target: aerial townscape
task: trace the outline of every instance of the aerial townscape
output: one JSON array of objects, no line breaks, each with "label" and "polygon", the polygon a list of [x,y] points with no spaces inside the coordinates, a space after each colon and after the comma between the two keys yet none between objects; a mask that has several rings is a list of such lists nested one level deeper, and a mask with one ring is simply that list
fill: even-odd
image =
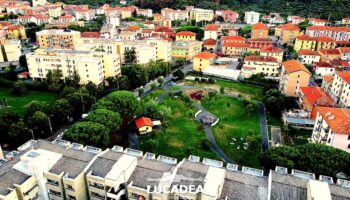
[{"label": "aerial townscape", "polygon": [[292,0],[114,0],[0,0],[0,200],[240,200],[350,200],[350,1],[346,0]]}]

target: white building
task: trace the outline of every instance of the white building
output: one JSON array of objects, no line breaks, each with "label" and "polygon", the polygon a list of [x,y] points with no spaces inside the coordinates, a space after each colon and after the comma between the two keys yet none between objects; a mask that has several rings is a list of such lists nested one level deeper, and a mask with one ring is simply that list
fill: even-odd
[{"label": "white building", "polygon": [[330,94],[329,94],[333,99],[336,102],[342,107],[345,107],[350,108],[350,71],[338,71],[340,72],[335,72],[335,76],[333,81],[332,84]]},{"label": "white building", "polygon": [[336,70],[336,67],[330,63],[326,62],[315,62],[313,65],[313,67],[315,71],[315,75],[317,76],[334,75]]},{"label": "white building", "polygon": [[248,24],[255,24],[259,22],[260,13],[252,11],[247,11],[249,12],[245,12],[245,14],[244,21]]},{"label": "white building", "polygon": [[317,110],[318,111],[311,139],[314,142],[324,144],[346,151],[350,153],[350,109],[335,108],[327,107],[318,107]]},{"label": "white building", "polygon": [[120,15],[119,15],[115,13],[109,13],[106,17],[106,23],[109,24],[114,25],[112,26],[116,27],[120,26]]}]

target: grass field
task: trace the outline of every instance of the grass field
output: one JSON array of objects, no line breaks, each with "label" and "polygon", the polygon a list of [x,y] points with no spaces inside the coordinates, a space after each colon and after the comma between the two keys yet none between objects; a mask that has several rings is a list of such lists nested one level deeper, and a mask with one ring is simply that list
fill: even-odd
[{"label": "grass field", "polygon": [[[11,94],[11,89],[5,88],[0,88],[0,92],[1,106],[3,103],[3,99],[6,99],[7,104],[10,106],[10,110],[17,113],[22,116],[24,115],[26,108],[27,105],[32,101],[37,101],[41,103],[46,103],[50,105],[52,105],[57,98],[58,97],[54,94],[46,92],[34,91],[28,91],[27,95],[21,96],[15,96]],[[3,108],[0,112],[3,112]]]},{"label": "grass field", "polygon": [[262,100],[263,96],[263,89],[255,86],[240,83],[236,82],[222,80],[218,80],[213,84],[200,82],[190,81],[186,80],[184,83],[188,85],[190,85],[205,88],[209,88],[218,90],[222,87],[226,88],[225,89],[225,92],[230,93],[235,93],[251,97],[253,99],[258,100]]},{"label": "grass field", "polygon": [[[210,112],[217,116],[220,120],[218,124],[213,127],[214,134],[218,144],[231,158],[239,164],[252,167],[260,168],[258,157],[261,152],[261,146],[260,144],[256,151],[246,150],[243,147],[243,145],[246,141],[246,137],[252,133],[253,136],[260,136],[259,119],[257,111],[251,112],[253,113],[248,113],[244,107],[243,103],[239,100],[235,98],[224,96],[218,95],[213,99],[206,99],[202,101],[202,105]],[[233,142],[232,138],[237,139]],[[236,144],[229,144],[234,143]]]},{"label": "grass field", "polygon": [[140,145],[140,150],[146,151],[150,151],[157,154],[173,157],[178,159],[182,159],[191,155],[197,155],[197,156],[215,159],[219,159],[214,152],[209,149],[205,149],[202,145],[202,141],[206,140],[206,135],[204,131],[199,124],[194,118],[194,115],[196,111],[194,107],[186,105],[180,98],[174,99],[167,97],[160,103],[164,105],[171,108],[172,113],[170,117],[166,120],[166,125],[162,127],[161,131],[160,131],[155,134],[148,136],[139,137]]}]

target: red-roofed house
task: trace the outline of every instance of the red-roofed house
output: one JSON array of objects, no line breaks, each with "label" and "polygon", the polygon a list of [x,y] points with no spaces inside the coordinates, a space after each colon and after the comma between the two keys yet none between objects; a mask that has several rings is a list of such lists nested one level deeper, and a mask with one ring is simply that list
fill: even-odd
[{"label": "red-roofed house", "polygon": [[151,132],[152,132],[152,130],[153,124],[151,119],[146,117],[141,117],[135,120],[136,127],[138,130],[140,134],[147,134]]},{"label": "red-roofed house", "polygon": [[217,40],[218,36],[219,28],[219,26],[215,24],[209,24],[205,27],[204,36],[204,40],[211,38]]},{"label": "red-roofed house", "polygon": [[335,68],[336,70],[335,66],[328,62],[316,62],[313,64],[313,68],[315,72],[316,77],[317,76],[334,75],[335,73]]},{"label": "red-roofed house", "polygon": [[242,68],[241,73],[245,78],[248,78],[255,74],[264,74],[264,76],[268,76],[272,77],[273,76],[278,76],[278,70],[280,65],[279,64],[276,58],[269,56],[246,56],[244,60],[244,63]]},{"label": "red-roofed house", "polygon": [[290,23],[286,24],[276,27],[275,32],[275,36],[277,36],[283,45],[284,44],[293,44],[296,37],[300,35],[300,31],[299,27]]},{"label": "red-roofed house", "polygon": [[299,51],[299,60],[304,64],[312,64],[316,62],[319,62],[321,58],[321,55],[316,51],[305,49],[303,49]]},{"label": "red-roofed house", "polygon": [[231,42],[241,43],[245,43],[246,42],[246,38],[239,36],[222,36],[221,41],[222,39],[222,43]]},{"label": "red-roofed house", "polygon": [[182,32],[178,32],[176,35],[176,41],[183,40],[192,40],[192,41],[196,40],[196,33],[188,31],[180,31]]},{"label": "red-roofed house", "polygon": [[251,37],[252,39],[263,38],[268,38],[268,35],[269,29],[267,25],[263,23],[257,23],[253,25],[252,26],[252,30]]},{"label": "red-roofed house", "polygon": [[193,69],[194,71],[203,72],[206,68],[212,64],[216,55],[208,52],[201,52],[193,57]]},{"label": "red-roofed house", "polygon": [[222,53],[226,55],[236,56],[245,54],[246,53],[249,51],[250,45],[246,43],[236,42],[226,42],[222,44]]},{"label": "red-roofed house", "polygon": [[261,56],[270,56],[276,58],[279,63],[281,63],[283,59],[283,53],[284,53],[283,49],[275,47],[268,47],[266,48],[261,48],[260,53]]},{"label": "red-roofed house", "polygon": [[22,24],[27,24],[35,21],[35,20],[34,16],[24,15],[23,16],[19,16],[17,19],[18,22]]},{"label": "red-roofed house", "polygon": [[311,26],[307,28],[305,34],[312,37],[326,36],[330,37],[336,41],[343,41],[347,42],[350,41],[350,27],[339,27],[321,26]]},{"label": "red-roofed house", "polygon": [[75,16],[77,20],[80,20],[81,19],[89,21],[92,20],[96,18],[95,14],[95,10],[91,9],[75,9]]},{"label": "red-roofed house", "polygon": [[325,36],[319,36],[321,37],[316,37],[317,44],[316,46],[316,50],[318,50],[318,51],[322,49],[331,49],[336,47],[336,41],[333,39],[329,37]]},{"label": "red-roofed house", "polygon": [[99,33],[101,32],[82,32],[81,35],[82,38],[99,38],[101,34]]},{"label": "red-roofed house", "polygon": [[255,38],[253,39],[254,38],[250,39],[247,43],[250,45],[250,49],[251,48],[257,49],[264,48],[274,47],[274,44],[272,39],[268,38]]},{"label": "red-roofed house", "polygon": [[299,62],[295,60],[290,60],[282,63],[282,67],[280,85],[280,90],[285,94],[288,96],[298,96],[298,92],[300,87],[303,87],[308,86],[311,74],[311,73],[304,65]]},{"label": "red-roofed house", "polygon": [[336,71],[334,79],[332,83],[331,90],[329,91],[329,95],[340,105],[338,106],[350,108],[350,71]]},{"label": "red-roofed house", "polygon": [[322,88],[318,87],[308,86],[306,87],[300,87],[299,94],[299,103],[301,107],[301,109],[308,111],[310,114],[310,118],[314,119],[317,117],[317,113],[315,108],[318,106],[327,107],[337,107],[337,104]]},{"label": "red-roofed house", "polygon": [[329,23],[328,20],[319,19],[315,18],[309,18],[309,22],[310,22],[312,26],[325,26]]},{"label": "red-roofed house", "polygon": [[350,153],[350,109],[335,108],[329,107],[317,107],[317,115],[313,131],[311,138],[313,142],[327,145],[346,151]]},{"label": "red-roofed house", "polygon": [[44,15],[38,15],[36,16],[35,17],[35,22],[37,25],[41,25],[50,23],[52,19],[51,17]]},{"label": "red-roofed house", "polygon": [[340,59],[341,55],[340,51],[338,50],[340,49],[323,49],[319,51],[319,52],[321,56],[321,61],[328,62],[332,61],[333,60]]},{"label": "red-roofed house", "polygon": [[65,15],[63,16],[59,16],[58,19],[59,22],[66,22],[66,23],[75,21],[75,17],[71,15]]},{"label": "red-roofed house", "polygon": [[206,40],[203,42],[204,49],[207,50],[211,50],[211,51],[215,50],[217,46],[215,45],[217,45],[217,41],[214,39],[210,38]]},{"label": "red-roofed house", "polygon": [[341,47],[339,48],[338,48],[341,54],[341,59],[343,60],[350,61],[350,47]]}]

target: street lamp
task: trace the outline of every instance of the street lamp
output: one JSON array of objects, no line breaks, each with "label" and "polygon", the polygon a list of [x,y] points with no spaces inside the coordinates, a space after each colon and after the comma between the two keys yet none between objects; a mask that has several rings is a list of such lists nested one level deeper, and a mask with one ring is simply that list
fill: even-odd
[{"label": "street lamp", "polygon": [[49,115],[48,118],[48,120],[50,128],[51,136],[53,133],[53,129],[52,128],[51,121],[50,117],[54,115]]},{"label": "street lamp", "polygon": [[35,140],[34,136],[33,129],[24,128],[26,129],[24,130],[27,130],[31,133],[33,141],[34,140]]}]

